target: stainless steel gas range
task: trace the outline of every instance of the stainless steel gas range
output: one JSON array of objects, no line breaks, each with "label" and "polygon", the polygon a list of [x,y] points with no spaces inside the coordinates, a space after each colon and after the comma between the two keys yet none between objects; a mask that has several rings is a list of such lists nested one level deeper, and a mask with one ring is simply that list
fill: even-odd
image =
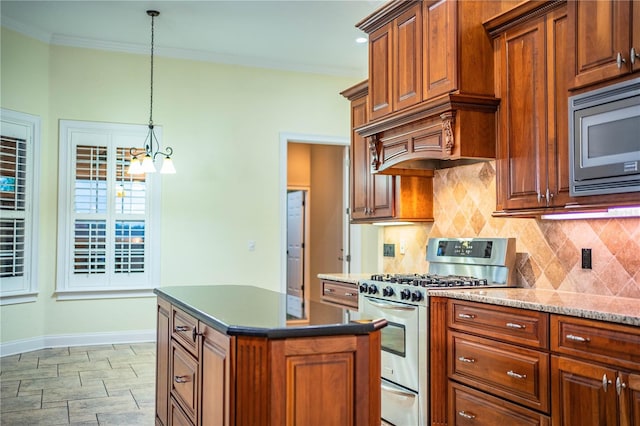
[{"label": "stainless steel gas range", "polygon": [[428,272],[408,274],[378,274],[359,282],[359,311],[363,317],[385,318],[389,324],[382,331],[381,373],[382,377],[381,399],[383,424],[403,426],[429,425],[428,368],[429,341],[428,306],[428,293],[430,289],[449,288],[505,287],[514,285],[515,238],[430,238],[427,247]]}]

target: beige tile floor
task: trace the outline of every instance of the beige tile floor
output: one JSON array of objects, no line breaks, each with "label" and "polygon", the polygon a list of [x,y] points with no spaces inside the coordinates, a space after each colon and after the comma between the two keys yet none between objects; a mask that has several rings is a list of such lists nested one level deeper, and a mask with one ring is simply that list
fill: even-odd
[{"label": "beige tile floor", "polygon": [[138,343],[44,349],[0,358],[0,425],[54,425],[63,424],[86,425],[154,425],[155,387],[155,343]]}]

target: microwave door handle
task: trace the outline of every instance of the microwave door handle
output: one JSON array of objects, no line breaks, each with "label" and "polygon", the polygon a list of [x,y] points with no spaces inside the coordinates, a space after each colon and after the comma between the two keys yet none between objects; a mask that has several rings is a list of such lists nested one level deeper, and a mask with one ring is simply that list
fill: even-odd
[{"label": "microwave door handle", "polygon": [[383,302],[373,301],[367,298],[367,302],[374,306],[382,309],[393,310],[412,311],[416,309],[414,306],[411,306],[396,304],[388,302]]}]

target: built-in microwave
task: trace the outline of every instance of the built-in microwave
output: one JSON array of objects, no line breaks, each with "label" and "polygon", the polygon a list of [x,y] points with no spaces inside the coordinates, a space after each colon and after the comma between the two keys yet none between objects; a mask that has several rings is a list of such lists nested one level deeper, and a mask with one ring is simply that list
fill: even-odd
[{"label": "built-in microwave", "polygon": [[569,114],[570,196],[580,196],[633,192],[640,191],[640,77],[623,82],[569,97]]}]

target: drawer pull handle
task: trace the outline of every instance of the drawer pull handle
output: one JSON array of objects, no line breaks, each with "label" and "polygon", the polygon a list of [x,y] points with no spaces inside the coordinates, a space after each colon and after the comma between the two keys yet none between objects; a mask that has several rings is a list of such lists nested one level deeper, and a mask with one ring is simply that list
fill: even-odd
[{"label": "drawer pull handle", "polygon": [[189,377],[185,375],[186,376],[174,376],[174,381],[177,383],[184,383],[189,382]]},{"label": "drawer pull handle", "polygon": [[458,313],[458,318],[465,319],[474,319],[475,317],[475,315],[471,314]]},{"label": "drawer pull handle", "polygon": [[466,419],[474,419],[476,416],[473,414],[468,413],[462,410],[460,411],[458,411],[458,415]]},{"label": "drawer pull handle", "polygon": [[460,356],[458,359],[459,361],[467,363],[475,363],[475,359],[471,358],[467,358],[463,356]]},{"label": "drawer pull handle", "polygon": [[188,331],[189,329],[189,327],[187,326],[175,326],[175,332],[181,332]]},{"label": "drawer pull handle", "polygon": [[520,374],[515,372],[511,370],[507,371],[506,374],[510,377],[518,379],[526,379],[526,374]]},{"label": "drawer pull handle", "polygon": [[620,378],[621,377],[617,377],[616,380],[616,388],[618,396],[620,396],[623,390],[626,389],[627,384],[623,382]]},{"label": "drawer pull handle", "polygon": [[526,327],[526,325],[519,324],[517,323],[507,322],[506,325],[507,328],[518,329],[525,329]]},{"label": "drawer pull handle", "polygon": [[602,379],[602,384],[604,392],[607,392],[608,388],[608,386],[612,384],[612,381],[608,379],[606,373],[604,373]]},{"label": "drawer pull handle", "polygon": [[326,288],[324,290],[325,293],[333,293],[335,290],[334,289]]},{"label": "drawer pull handle", "polygon": [[347,292],[346,291],[345,296],[350,297],[357,296],[357,294],[355,293]]},{"label": "drawer pull handle", "polygon": [[584,337],[571,334],[567,334],[565,339],[577,342],[587,343],[591,341],[590,340],[587,336],[587,338]]}]

